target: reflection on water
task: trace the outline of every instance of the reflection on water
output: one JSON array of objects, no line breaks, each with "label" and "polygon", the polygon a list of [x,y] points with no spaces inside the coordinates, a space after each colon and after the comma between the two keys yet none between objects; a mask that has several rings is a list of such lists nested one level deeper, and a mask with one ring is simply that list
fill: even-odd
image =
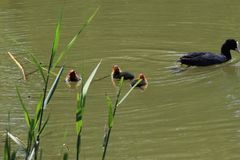
[{"label": "reflection on water", "polygon": [[[100,11],[64,59],[66,69],[64,75],[72,68],[79,72],[85,79],[101,58],[103,61],[96,76],[98,80],[94,81],[89,91],[85,113],[83,137],[81,153],[83,159],[98,159],[102,153],[101,143],[107,118],[106,95],[114,98],[116,94],[116,89],[112,84],[110,75],[112,65],[116,64],[131,71],[136,75],[143,72],[147,77],[149,84],[147,89],[143,92],[136,90],[119,106],[113,128],[107,159],[143,159],[154,160],[158,159],[171,160],[186,160],[239,159],[240,139],[239,117],[240,113],[240,79],[239,54],[232,53],[233,60],[224,64],[208,67],[190,67],[182,72],[176,72],[171,69],[177,65],[176,60],[184,53],[194,51],[203,51],[220,52],[219,46],[228,38],[240,39],[239,34],[239,8],[240,2],[236,0],[231,1],[215,0],[210,1],[204,0],[197,1],[185,0],[180,2],[176,0],[142,1],[131,0],[109,1],[101,1],[95,0],[91,2],[71,0],[65,3],[60,50],[72,38],[86,18],[100,5]],[[11,127],[13,133],[25,140],[26,128],[22,109],[16,96],[15,85],[21,90],[24,101],[32,113],[41,93],[43,83],[39,74],[31,74],[26,82],[20,79],[21,75],[18,69],[8,56],[6,51],[12,51],[20,62],[25,66],[26,72],[31,72],[36,69],[24,59],[28,53],[32,53],[41,59],[42,64],[47,64],[59,9],[62,4],[57,1],[32,1],[19,2],[4,0],[0,1],[0,70],[1,95],[0,100],[0,135],[4,132],[7,122],[7,113],[11,113]],[[44,153],[44,159],[60,159],[62,144],[66,144],[70,150],[70,159],[74,159],[76,137],[75,128],[76,94],[79,90],[66,87],[63,76],[52,101],[45,112],[51,113],[51,118],[42,138],[42,145]],[[125,82],[123,92],[128,92],[130,84]],[[4,143],[0,143],[1,150]],[[4,142],[1,137],[0,142]]]}]

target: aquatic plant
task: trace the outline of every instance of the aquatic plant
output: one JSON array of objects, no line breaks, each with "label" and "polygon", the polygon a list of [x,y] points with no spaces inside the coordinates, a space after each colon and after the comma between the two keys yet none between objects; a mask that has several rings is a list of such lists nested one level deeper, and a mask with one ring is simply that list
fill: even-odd
[{"label": "aquatic plant", "polygon": [[[24,116],[28,130],[27,133],[27,140],[26,144],[22,141],[10,131],[10,126],[6,132],[6,136],[4,148],[4,160],[15,160],[17,152],[12,150],[11,143],[10,139],[15,142],[21,149],[24,153],[25,160],[32,160],[43,159],[43,152],[40,147],[41,143],[41,136],[44,130],[47,126],[48,122],[50,118],[50,114],[48,114],[46,119],[44,119],[45,110],[55,92],[64,69],[64,66],[61,66],[57,75],[53,72],[56,67],[60,62],[69,49],[71,48],[76,40],[82,32],[91,21],[96,14],[99,8],[97,8],[94,13],[90,16],[74,37],[72,39],[64,48],[58,55],[57,50],[59,45],[61,26],[63,12],[61,11],[57,24],[55,31],[55,35],[53,41],[51,52],[48,65],[47,64],[48,68],[44,68],[38,59],[32,54],[28,54],[31,58],[30,62],[35,65],[41,76],[44,83],[44,89],[35,108],[35,114],[31,117],[23,100],[21,96],[21,92],[16,86],[16,90],[19,101],[23,110]],[[94,77],[95,76],[100,65],[102,60],[101,60],[93,70],[86,81],[82,80],[82,85],[80,90],[77,94],[76,121],[76,136],[77,134],[76,143],[76,160],[80,160],[81,143],[82,139],[83,121],[84,111],[86,107],[86,102],[88,90]],[[122,90],[124,79],[122,78],[119,82],[118,89],[115,102],[114,103],[108,95],[106,98],[108,109],[108,119],[104,136],[103,145],[103,149],[102,160],[105,160],[106,155],[115,116],[118,107],[129,95],[133,90],[141,81],[141,78],[121,99]],[[63,155],[63,160],[67,160],[69,155],[66,151]],[[52,84],[50,86],[50,76],[56,76]],[[22,75],[25,75],[24,71]],[[18,67],[22,68],[21,66]],[[9,120],[10,122],[10,115]]]},{"label": "aquatic plant", "polygon": [[[49,81],[51,73],[55,67],[59,64],[63,57],[72,46],[76,40],[82,32],[91,21],[96,14],[99,8],[98,7],[92,15],[91,15],[80,29],[79,31],[65,47],[57,57],[57,50],[59,45],[61,26],[63,12],[61,11],[57,24],[55,31],[55,34],[52,47],[46,76],[44,73],[44,69],[39,61],[34,55],[30,54],[31,59],[32,57],[31,63],[33,63],[39,71],[41,75],[44,82],[44,89],[37,104],[34,117],[31,118],[27,109],[21,97],[20,91],[16,86],[17,93],[19,100],[24,112],[24,117],[28,128],[27,141],[26,146],[18,137],[13,135],[8,129],[7,131],[5,144],[4,151],[4,160],[11,160],[16,158],[16,152],[11,152],[11,145],[10,138],[25,152],[25,159],[27,160],[38,159],[38,154],[40,159],[42,159],[42,151],[39,152],[40,143],[41,135],[46,127],[50,117],[50,115],[48,115],[46,120],[43,120],[44,114],[44,110],[47,106],[56,90],[59,81],[64,69],[64,66],[61,66],[55,79],[51,86],[49,88]],[[96,71],[99,66],[101,62],[100,62],[88,79],[82,90],[82,98],[81,105],[85,105],[86,94],[91,81],[96,72]],[[67,154],[64,154],[64,159],[67,159]],[[81,124],[78,121],[77,124]]]},{"label": "aquatic plant", "polygon": [[124,79],[124,77],[123,76],[119,82],[119,85],[116,97],[116,102],[115,100],[114,106],[110,97],[108,96],[106,96],[106,98],[108,109],[108,123],[109,124],[105,125],[105,131],[103,141],[103,149],[102,160],[104,160],[106,155],[109,141],[111,132],[113,125],[113,121],[118,107],[128,96],[137,85],[142,81],[141,79],[137,81],[137,82],[120,100],[120,97],[122,90]]},{"label": "aquatic plant", "polygon": [[[10,138],[10,137],[7,133],[5,136],[4,152],[4,160],[15,160],[16,158],[16,151],[12,151],[11,143]],[[9,125],[10,121],[10,113],[8,113],[8,126],[6,130],[8,134],[10,131],[10,123]]]},{"label": "aquatic plant", "polygon": [[101,63],[101,60],[92,72],[84,85],[82,85],[81,92],[77,93],[77,102],[76,119],[76,124],[77,138],[77,142],[76,149],[77,147],[76,159],[79,160],[80,152],[81,140],[81,136],[83,124],[83,118],[84,112],[86,101],[87,93],[90,85]]}]

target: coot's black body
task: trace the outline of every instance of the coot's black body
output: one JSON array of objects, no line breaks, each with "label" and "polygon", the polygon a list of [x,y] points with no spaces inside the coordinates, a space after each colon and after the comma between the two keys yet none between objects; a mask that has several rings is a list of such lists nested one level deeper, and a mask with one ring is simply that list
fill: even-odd
[{"label": "coot's black body", "polygon": [[206,66],[218,64],[223,63],[231,59],[232,58],[231,55],[230,50],[235,50],[239,52],[240,52],[239,46],[237,41],[233,39],[229,39],[225,41],[225,42],[222,46],[221,50],[221,54],[216,54],[209,52],[195,52],[189,53],[181,57],[178,61],[189,66]]}]

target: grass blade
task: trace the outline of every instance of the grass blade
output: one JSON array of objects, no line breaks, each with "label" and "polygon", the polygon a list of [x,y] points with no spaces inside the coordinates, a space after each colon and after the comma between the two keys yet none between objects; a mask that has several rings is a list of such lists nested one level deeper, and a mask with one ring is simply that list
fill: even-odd
[{"label": "grass blade", "polygon": [[41,96],[39,101],[36,107],[34,121],[34,128],[38,127],[37,126],[38,121],[39,123],[40,114],[43,101],[43,96]]},{"label": "grass blade", "polygon": [[76,40],[83,31],[88,25],[90,23],[97,13],[99,9],[99,6],[92,15],[91,15],[80,29],[78,33],[74,36],[70,42],[68,43],[60,54],[58,58],[54,64],[53,63],[53,68],[55,68],[59,63],[65,54],[72,46]]},{"label": "grass blade", "polygon": [[68,153],[64,153],[63,160],[68,160]]},{"label": "grass blade", "polygon": [[85,104],[87,92],[92,81],[100,65],[102,60],[100,60],[100,61],[93,71],[92,72],[84,85],[81,90],[82,90],[81,94],[82,95],[78,94],[77,99],[77,110],[76,117],[77,129],[77,133],[79,133],[81,131],[82,123],[83,110],[85,106]]},{"label": "grass blade", "polygon": [[51,87],[47,96],[44,101],[44,109],[45,109],[51,98],[57,86],[61,75],[64,69],[64,66],[62,66],[58,73],[57,77],[56,77],[54,82]]},{"label": "grass blade", "polygon": [[82,114],[83,108],[81,104],[83,103],[81,101],[82,97],[79,92],[78,94],[77,92],[77,104],[76,119],[76,130],[78,135],[81,131],[83,123],[82,118]]},{"label": "grass blade", "polygon": [[83,115],[85,104],[87,92],[92,81],[100,65],[102,60],[100,60],[100,61],[93,71],[92,72],[84,85],[81,89],[81,96],[80,93],[77,93],[77,105],[76,118],[76,122],[77,140],[76,150],[77,149],[76,155],[76,159],[79,160],[80,153],[81,139],[81,135],[83,123]]},{"label": "grass blade", "polygon": [[6,134],[5,140],[4,151],[4,160],[6,160],[10,159],[11,147],[8,135]]},{"label": "grass blade", "polygon": [[77,136],[77,150],[76,155],[77,153],[76,158],[76,160],[79,160],[80,158],[80,153],[81,139],[81,134],[80,132]]},{"label": "grass blade", "polygon": [[93,71],[92,72],[88,79],[84,85],[82,91],[83,98],[86,96],[88,89],[97,71],[100,65],[102,60],[100,60],[100,61]]},{"label": "grass blade", "polygon": [[56,27],[54,41],[53,39],[52,53],[50,58],[49,67],[48,71],[50,72],[50,70],[51,70],[54,58],[59,44],[60,35],[61,25],[63,12],[62,10],[58,19],[58,22]]},{"label": "grass blade", "polygon": [[24,111],[24,115],[25,119],[26,122],[28,127],[30,127],[30,120],[31,122],[29,115],[29,114],[24,104],[19,91],[17,87],[16,88],[18,97],[20,101],[22,107]]},{"label": "grass blade", "polygon": [[10,112],[8,112],[8,123],[6,132],[5,137],[4,153],[4,160],[9,160],[11,157],[11,142],[9,137],[7,133],[8,132],[10,132]]},{"label": "grass blade", "polygon": [[39,70],[44,81],[44,83],[46,83],[46,79],[43,72],[43,68],[42,68],[40,63],[37,59],[33,54],[30,54],[31,58],[32,56],[33,63],[38,69]]},{"label": "grass blade", "polygon": [[17,159],[16,156],[16,151],[13,151],[11,155],[11,160],[16,160]]},{"label": "grass blade", "polygon": [[106,98],[108,106],[108,128],[112,128],[113,122],[113,109],[112,102],[109,96],[106,97]]},{"label": "grass blade", "polygon": [[[35,63],[27,58],[25,57],[24,59],[31,63],[35,65]],[[49,72],[48,71],[48,69],[40,65],[43,71]],[[50,74],[54,75],[52,76],[57,76],[57,74],[52,71],[50,71]],[[38,70],[34,70],[36,71],[33,71],[27,74],[28,75],[36,72]]]},{"label": "grass blade", "polygon": [[117,94],[116,101],[114,105],[114,109],[112,112],[112,102],[110,98],[108,97],[107,96],[108,109],[109,107],[108,112],[108,128],[106,132],[104,133],[103,148],[102,160],[105,160],[106,155],[109,141],[112,128],[113,124],[113,119],[114,119],[117,108],[117,106],[119,106],[127,97],[132,91],[141,81],[140,79],[127,93],[126,93],[120,101],[119,100],[121,93],[123,85],[123,77],[122,77],[119,83],[119,88]]},{"label": "grass blade", "polygon": [[79,160],[80,151],[81,139],[81,134],[83,123],[83,115],[84,101],[83,103],[84,99],[83,97],[81,93],[81,96],[80,93],[77,93],[77,105],[76,120],[76,124],[77,138],[77,142],[76,147],[77,151],[76,155],[76,159]]},{"label": "grass blade", "polygon": [[17,137],[13,135],[9,132],[7,132],[7,135],[19,146],[22,150],[26,151],[26,147],[24,143]]},{"label": "grass blade", "polygon": [[117,105],[118,106],[125,100],[132,91],[142,80],[143,79],[139,79],[135,85],[127,92],[119,102]]},{"label": "grass blade", "polygon": [[43,126],[39,132],[38,134],[41,135],[42,132],[46,126],[50,118],[50,115],[48,115],[47,119],[43,125]]},{"label": "grass blade", "polygon": [[31,152],[29,156],[28,155],[27,160],[34,160],[35,151],[35,147],[34,147]]},{"label": "grass blade", "polygon": [[119,101],[122,90],[124,81],[124,80],[123,76],[120,80],[118,90],[117,95],[116,99],[117,97],[114,107],[116,108]]}]

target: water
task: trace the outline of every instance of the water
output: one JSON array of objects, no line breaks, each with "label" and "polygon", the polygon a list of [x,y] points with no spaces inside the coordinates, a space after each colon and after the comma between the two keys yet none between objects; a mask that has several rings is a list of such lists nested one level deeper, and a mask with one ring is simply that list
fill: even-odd
[{"label": "water", "polygon": [[[179,1],[175,0],[160,0],[138,1],[134,0],[106,1],[84,1],[70,0],[65,3],[60,50],[70,40],[90,14],[99,6],[101,7],[97,15],[87,28],[62,62],[66,65],[64,75],[72,68],[81,73],[88,74],[99,61],[104,59],[96,77],[99,78],[109,74],[113,64],[117,64],[124,70],[133,71],[136,75],[142,72],[148,77],[149,85],[146,91],[135,90],[118,109],[111,136],[107,159],[119,159],[178,160],[219,160],[238,160],[240,156],[239,152],[240,146],[240,106],[240,71],[239,54],[233,53],[233,60],[225,64],[208,67],[193,67],[179,73],[175,71],[176,61],[184,52],[195,51],[206,51],[219,52],[222,43],[228,38],[240,39],[239,32],[239,1],[207,0],[194,1],[188,0]],[[22,110],[16,95],[15,86],[18,86],[22,93],[23,98],[31,113],[34,113],[34,107],[38,100],[42,86],[39,74],[30,75],[28,81],[19,80],[21,75],[17,67],[7,55],[8,50],[15,53],[16,58],[23,63],[27,73],[36,69],[24,59],[30,53],[36,55],[43,63],[47,65],[57,18],[62,4],[58,1],[33,1],[27,0],[23,2],[3,0],[0,3],[0,57],[1,67],[0,82],[1,86],[0,107],[0,134],[2,135],[7,124],[7,113],[11,113],[11,124],[12,133],[25,140],[26,136],[26,127]],[[52,115],[42,138],[42,146],[44,153],[44,159],[61,159],[62,144],[66,144],[70,150],[71,160],[75,157],[75,145],[76,139],[75,126],[76,90],[68,88],[65,84],[63,77],[55,94],[46,111]],[[100,159],[102,152],[101,146],[104,126],[107,118],[107,111],[105,94],[114,97],[116,90],[112,85],[110,78],[93,83],[89,91],[85,113],[83,137],[81,153],[83,159]],[[3,154],[3,136],[0,140],[0,149]],[[124,87],[124,93],[129,89],[127,82]]]}]

